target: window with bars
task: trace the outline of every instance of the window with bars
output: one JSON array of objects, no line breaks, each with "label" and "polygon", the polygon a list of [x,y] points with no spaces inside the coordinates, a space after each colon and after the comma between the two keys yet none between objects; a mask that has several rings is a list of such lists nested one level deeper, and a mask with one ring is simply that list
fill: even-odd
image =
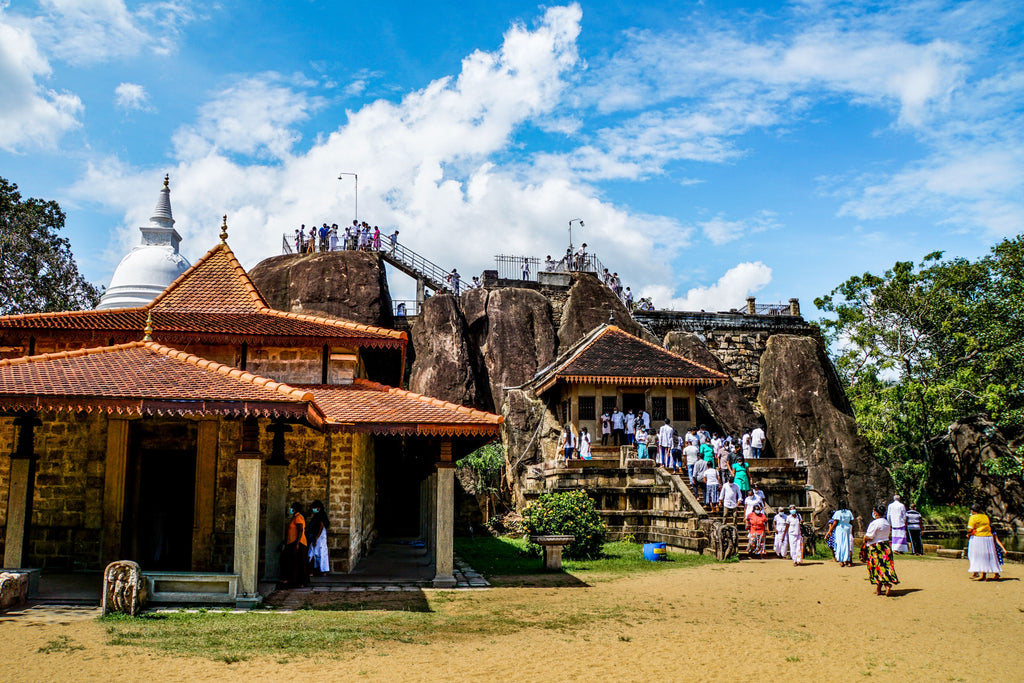
[{"label": "window with bars", "polygon": [[602,396],[602,414],[611,414],[616,406],[616,396]]},{"label": "window with bars", "polygon": [[651,397],[651,414],[652,420],[659,421],[663,421],[666,417],[666,397]]},{"label": "window with bars", "polygon": [[595,397],[591,396],[580,396],[578,400],[579,420],[592,420],[596,419],[595,410]]},{"label": "window with bars", "polygon": [[673,411],[673,421],[688,422],[691,420],[690,411],[690,402],[688,397],[683,398],[673,397],[672,403]]}]

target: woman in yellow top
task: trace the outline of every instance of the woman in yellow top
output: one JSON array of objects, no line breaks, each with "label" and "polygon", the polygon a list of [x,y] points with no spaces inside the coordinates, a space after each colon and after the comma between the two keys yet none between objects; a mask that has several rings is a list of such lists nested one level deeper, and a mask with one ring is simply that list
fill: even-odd
[{"label": "woman in yellow top", "polygon": [[988,573],[994,574],[993,580],[1000,580],[1001,565],[996,549],[997,541],[993,535],[989,518],[982,511],[980,504],[973,504],[971,508],[971,514],[968,521],[968,532],[969,536],[968,549],[969,569],[972,578],[978,578],[980,573],[980,580],[985,581]]}]

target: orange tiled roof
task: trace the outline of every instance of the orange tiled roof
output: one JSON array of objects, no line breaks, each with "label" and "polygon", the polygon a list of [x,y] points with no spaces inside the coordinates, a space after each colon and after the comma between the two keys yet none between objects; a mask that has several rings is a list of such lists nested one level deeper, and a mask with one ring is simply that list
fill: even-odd
[{"label": "orange tiled roof", "polygon": [[0,330],[28,330],[67,331],[73,336],[77,333],[90,333],[98,337],[113,337],[117,342],[137,339],[149,314],[153,316],[154,338],[175,343],[223,343],[240,342],[319,346],[326,342],[362,346],[403,348],[407,340],[406,333],[337,319],[278,311],[269,307],[227,245],[218,244],[194,264],[152,302],[144,307],[0,316]]},{"label": "orange tiled roof", "polygon": [[571,383],[622,384],[659,384],[700,386],[726,383],[728,375],[689,360],[664,348],[634,336],[613,325],[606,325],[597,328],[553,363],[540,371],[532,382],[537,386],[537,393],[543,393],[559,380]]},{"label": "orange tiled roof", "polygon": [[320,424],[323,419],[313,405],[311,393],[152,342],[136,342],[127,344],[5,360],[0,360],[0,410],[60,410],[85,411],[100,410],[124,414],[198,415],[205,414],[306,418]]},{"label": "orange tiled roof", "polygon": [[298,385],[298,389],[311,391],[316,404],[325,415],[325,424],[380,434],[411,434],[453,436],[489,436],[496,435],[503,420],[502,416],[481,411],[363,379],[356,379],[352,385]]}]

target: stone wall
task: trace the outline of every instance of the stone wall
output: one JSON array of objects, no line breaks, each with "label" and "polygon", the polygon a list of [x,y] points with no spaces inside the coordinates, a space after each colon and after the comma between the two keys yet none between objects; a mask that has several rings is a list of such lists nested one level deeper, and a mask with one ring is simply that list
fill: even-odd
[{"label": "stone wall", "polygon": [[5,548],[8,501],[9,485],[10,459],[9,455],[14,451],[16,435],[13,417],[0,417],[0,558],[2,558]]},{"label": "stone wall", "polygon": [[376,459],[373,436],[357,433],[353,435],[352,472],[351,478],[353,483],[350,522],[350,533],[347,570],[351,570],[355,564],[367,553],[375,535],[376,485]]},{"label": "stone wall", "polygon": [[26,555],[36,567],[68,569],[85,568],[100,569],[103,482],[106,443],[105,436],[107,419],[104,414],[43,413],[40,417],[43,424],[35,429],[36,470],[31,519],[26,547]]}]

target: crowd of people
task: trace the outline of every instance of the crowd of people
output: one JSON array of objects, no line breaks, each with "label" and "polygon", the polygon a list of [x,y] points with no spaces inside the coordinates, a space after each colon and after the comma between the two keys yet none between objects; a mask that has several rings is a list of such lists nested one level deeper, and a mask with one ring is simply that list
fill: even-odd
[{"label": "crowd of people", "polygon": [[353,220],[352,225],[342,229],[335,223],[329,226],[325,222],[319,227],[313,225],[307,229],[304,223],[294,232],[294,243],[296,254],[345,250],[376,251],[388,250],[393,254],[397,248],[399,231],[395,229],[392,233],[384,235],[378,226],[371,227],[366,221],[360,222]]}]

